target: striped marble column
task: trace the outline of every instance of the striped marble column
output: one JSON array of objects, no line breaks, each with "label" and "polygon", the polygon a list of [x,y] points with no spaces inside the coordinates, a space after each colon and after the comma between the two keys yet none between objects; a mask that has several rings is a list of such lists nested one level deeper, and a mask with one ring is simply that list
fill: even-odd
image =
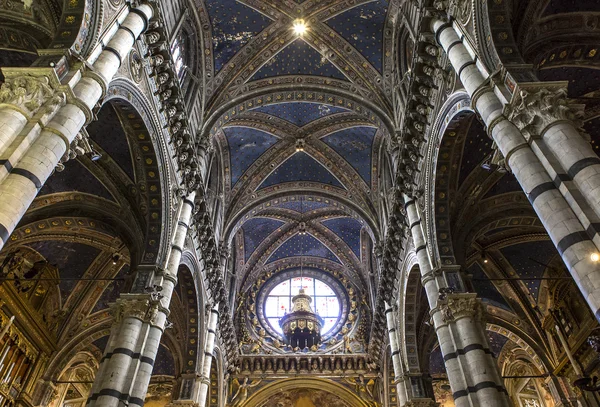
[{"label": "striped marble column", "polygon": [[[8,175],[0,185],[0,249],[1,249],[39,191],[83,126],[92,120],[92,110],[105,93],[111,80],[130,51],[139,35],[147,28],[150,19],[153,15],[153,9],[148,5],[141,5],[130,11],[94,63],[93,69],[87,70],[73,89],[73,96],[67,99],[67,103],[55,112],[52,119],[41,131],[39,135],[18,162],[11,163],[11,169]],[[17,122],[15,131],[22,126]]]},{"label": "striped marble column", "polygon": [[398,333],[396,328],[395,319],[396,314],[393,309],[389,304],[385,303],[386,310],[385,310],[389,340],[391,350],[391,354],[394,372],[394,382],[396,383],[396,387],[399,406],[404,406],[407,401],[407,395],[404,377],[404,371],[400,357],[400,350],[398,338]]},{"label": "striped marble column", "polygon": [[177,282],[177,273],[194,206],[193,201],[195,192],[181,201],[178,218],[165,268],[161,274],[155,277],[156,286],[162,289],[151,294],[124,294],[117,300],[115,323],[89,398],[86,406],[116,406],[122,401],[130,405],[144,406],[144,401],[161,338],[167,319],[173,289]]},{"label": "striped marble column", "polygon": [[422,284],[426,292],[430,308],[430,313],[444,360],[456,407],[484,406],[489,407],[509,407],[510,403],[495,361],[487,343],[484,327],[481,321],[482,306],[474,293],[452,294],[444,293],[442,288],[448,288],[440,270],[434,269],[429,254],[428,245],[423,232],[416,201],[404,195],[405,205],[411,233],[422,278]]},{"label": "striped marble column", "polygon": [[600,159],[589,142],[585,139],[577,128],[582,124],[578,117],[583,116],[584,105],[578,104],[569,99],[567,90],[568,82],[535,82],[533,83],[519,83],[510,102],[505,110],[509,119],[517,126],[530,142],[535,139],[541,139],[546,150],[541,153],[551,154],[561,167],[560,175],[561,181],[572,180],[595,212],[600,217]]},{"label": "striped marble column", "polygon": [[600,264],[593,261],[590,256],[598,250],[569,204],[554,183],[518,128],[503,115],[503,105],[488,82],[482,75],[452,24],[434,18],[431,24],[437,40],[447,54],[464,87],[471,97],[473,106],[485,123],[492,138],[500,149],[517,180],[520,184],[578,286],[595,315],[600,321]]},{"label": "striped marble column", "polygon": [[216,333],[219,316],[218,306],[214,306],[211,310],[209,318],[209,322],[207,332],[208,333],[205,345],[201,380],[197,403],[198,407],[204,407],[206,403],[210,382],[210,374],[216,337]]}]

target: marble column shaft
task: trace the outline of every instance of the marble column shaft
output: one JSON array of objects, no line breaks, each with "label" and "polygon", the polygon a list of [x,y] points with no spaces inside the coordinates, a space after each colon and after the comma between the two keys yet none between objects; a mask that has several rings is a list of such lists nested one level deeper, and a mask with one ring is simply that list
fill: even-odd
[{"label": "marble column shaft", "polygon": [[[154,13],[149,5],[141,5],[130,11],[118,29],[93,64],[93,69],[86,71],[73,89],[74,97],[56,111],[53,116],[17,163],[11,163],[11,168],[8,175],[0,185],[0,250],[4,245],[12,232],[60,160],[70,147],[71,143],[83,127],[91,118],[92,109],[104,95],[108,86],[121,64],[127,57],[139,35],[146,29]],[[20,121],[12,132],[21,127]]]},{"label": "marble column shaft", "polygon": [[600,318],[600,264],[591,261],[590,255],[598,250],[572,209],[552,180],[518,128],[503,115],[503,105],[480,71],[451,23],[446,23],[438,19],[432,19],[432,27],[438,42],[447,54],[453,67],[460,75],[461,82],[472,99],[472,104],[488,128],[488,132],[499,148],[516,178],[520,184],[570,272],[597,318]]},{"label": "marble column shaft", "polygon": [[393,366],[394,372],[394,382],[396,383],[396,387],[399,406],[404,406],[407,401],[407,396],[405,380],[404,376],[405,376],[400,356],[400,350],[398,337],[398,333],[396,328],[395,319],[396,314],[391,306],[386,303],[385,305],[386,309],[385,313],[386,313],[387,326]]},{"label": "marble column shaft", "polygon": [[207,331],[208,333],[205,346],[201,380],[197,403],[198,403],[198,407],[204,407],[206,403],[210,382],[210,374],[216,337],[216,333],[219,316],[218,305],[211,309],[209,318],[209,322]]},{"label": "marble column shaft", "polygon": [[509,407],[510,403],[495,361],[487,343],[484,325],[480,322],[482,305],[478,301],[475,294],[446,294],[447,299],[440,296],[440,288],[445,288],[446,284],[443,276],[438,270],[434,270],[429,254],[428,247],[422,228],[416,201],[404,195],[406,210],[424,288],[430,305],[430,313],[437,336],[456,406],[461,407],[483,406],[488,407]]},{"label": "marble column shaft", "polygon": [[165,325],[174,287],[177,282],[177,273],[194,206],[194,192],[182,200],[165,269],[155,280],[162,290],[158,292],[162,297],[156,300],[152,299],[150,294],[123,294],[117,302],[123,315],[117,318],[91,392],[86,406],[116,407],[122,400],[131,405],[143,406],[152,371]]}]

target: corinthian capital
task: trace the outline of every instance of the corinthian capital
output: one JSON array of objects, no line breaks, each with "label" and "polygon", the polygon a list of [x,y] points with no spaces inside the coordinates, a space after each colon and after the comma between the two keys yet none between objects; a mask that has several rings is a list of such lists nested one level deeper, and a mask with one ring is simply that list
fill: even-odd
[{"label": "corinthian capital", "polygon": [[25,74],[18,76],[8,77],[0,89],[0,104],[7,104],[15,108],[25,115],[29,117],[37,112],[37,110],[53,96],[54,91],[50,84],[49,78],[44,76],[35,76]]},{"label": "corinthian capital", "polygon": [[151,299],[149,295],[141,294],[123,294],[111,308],[111,312],[114,318],[117,323],[128,317],[136,318],[145,321],[150,313],[152,308]]},{"label": "corinthian capital", "polygon": [[552,123],[560,121],[570,121],[578,129],[582,124],[581,118],[583,114],[584,105],[574,103],[567,95],[567,82],[541,82],[535,83],[519,84],[515,90],[510,103],[505,106],[504,113],[507,118],[517,126],[528,139],[542,135],[545,128]]},{"label": "corinthian capital", "polygon": [[438,306],[442,314],[443,321],[446,322],[456,321],[462,318],[473,318],[481,320],[483,315],[483,306],[475,293],[458,293],[456,294],[449,294],[442,300],[438,301]]}]

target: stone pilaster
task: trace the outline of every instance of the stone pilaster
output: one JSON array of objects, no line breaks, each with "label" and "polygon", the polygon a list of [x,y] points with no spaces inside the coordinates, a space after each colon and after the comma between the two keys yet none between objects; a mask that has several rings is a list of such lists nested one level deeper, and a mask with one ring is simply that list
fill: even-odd
[{"label": "stone pilaster", "polygon": [[523,189],[537,214],[558,250],[593,312],[600,318],[600,265],[591,260],[590,255],[598,249],[560,191],[556,186],[518,128],[504,116],[502,103],[481,73],[452,24],[434,18],[431,24],[437,40],[447,54],[450,61],[456,72],[460,73],[460,79],[471,98],[473,107],[484,121],[489,133],[504,156],[508,165]]},{"label": "stone pilaster", "polygon": [[[65,154],[70,148],[71,144],[85,125],[92,120],[92,110],[104,95],[112,78],[128,55],[138,37],[147,27],[150,19],[153,15],[153,9],[147,5],[140,5],[127,15],[93,65],[93,69],[87,70],[74,86],[72,92],[74,97],[52,114],[52,118],[35,137],[28,137],[32,142],[16,163],[12,162],[8,174],[0,184],[0,249],[5,243],[42,186]],[[15,130],[19,132],[25,127],[23,120],[17,120],[15,128],[9,131],[8,137],[14,137]],[[33,114],[39,101],[34,96],[31,101],[24,105]],[[31,93],[35,95],[46,95],[49,91],[41,81],[38,92]],[[30,133],[38,130],[32,129]]]},{"label": "stone pilaster", "polygon": [[487,343],[484,327],[481,322],[481,305],[473,293],[454,293],[447,286],[442,270],[433,268],[428,249],[428,245],[423,232],[416,201],[404,195],[406,211],[424,288],[430,305],[430,314],[444,360],[456,407],[463,407],[479,405],[493,407],[508,407],[510,403],[496,364]]}]

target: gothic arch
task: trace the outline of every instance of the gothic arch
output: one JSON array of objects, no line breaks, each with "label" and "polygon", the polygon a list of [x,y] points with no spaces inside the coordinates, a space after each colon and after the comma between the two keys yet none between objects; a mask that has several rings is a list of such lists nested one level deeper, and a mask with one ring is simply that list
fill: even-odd
[{"label": "gothic arch", "polygon": [[[456,260],[453,246],[451,242],[451,226],[449,214],[449,198],[448,193],[450,168],[449,161],[451,157],[450,153],[455,143],[449,139],[457,136],[457,129],[466,117],[470,117],[474,114],[470,106],[470,97],[464,92],[460,91],[451,95],[441,108],[431,132],[432,136],[426,146],[425,162],[428,164],[424,171],[425,191],[425,202],[432,203],[424,206],[424,219],[429,228],[425,232],[428,240],[431,244],[432,261],[435,263],[454,264]],[[444,180],[442,185],[440,179]]]},{"label": "gothic arch", "polygon": [[[418,332],[421,321],[419,319],[419,309],[422,304],[422,295],[421,274],[418,265],[414,264],[409,270],[405,279],[403,294],[400,298],[404,298],[404,303],[402,307],[402,326],[403,342],[404,348],[402,353],[409,372],[414,373],[419,371],[421,365],[419,359],[420,354]],[[413,262],[417,262],[413,255]]]},{"label": "gothic arch", "polygon": [[[282,77],[272,78],[274,85],[263,86],[250,89],[241,90],[241,95],[227,100],[217,109],[211,112],[204,124],[202,134],[213,134],[229,120],[242,112],[256,107],[285,102],[308,102],[323,103],[347,108],[354,111],[359,115],[369,118],[377,126],[380,122],[386,129],[388,134],[393,134],[393,123],[388,114],[372,102],[360,96],[355,85],[333,79],[318,78],[314,81],[308,81],[309,76],[292,82],[282,81]],[[298,93],[298,84],[303,84],[302,91]]]},{"label": "gothic arch", "polygon": [[163,243],[171,236],[174,199],[172,192],[174,172],[172,167],[173,163],[169,156],[167,143],[163,138],[159,120],[146,98],[133,83],[125,79],[116,79],[110,84],[104,104],[111,102],[117,109],[122,109],[125,123],[131,127],[128,135],[132,148],[138,143],[135,159],[143,169],[138,175],[141,179],[134,180],[138,182],[137,188],[147,209],[146,220],[148,233],[145,237],[145,244],[144,253],[140,260],[141,263],[151,263],[162,262],[167,253],[168,245]]}]

